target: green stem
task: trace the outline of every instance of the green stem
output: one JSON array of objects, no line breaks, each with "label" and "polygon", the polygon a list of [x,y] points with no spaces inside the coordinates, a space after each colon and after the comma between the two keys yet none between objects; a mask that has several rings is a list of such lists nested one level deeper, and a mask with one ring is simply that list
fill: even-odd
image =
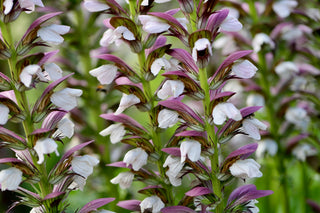
[{"label": "green stem", "polygon": [[[216,177],[219,172],[219,156],[218,141],[215,133],[214,126],[209,123],[209,118],[211,117],[210,106],[210,92],[207,75],[207,71],[206,68],[202,68],[200,69],[199,70],[199,76],[201,88],[203,89],[204,93],[203,105],[205,113],[205,128],[207,132],[208,141],[214,149],[214,153],[211,157],[211,165],[212,175],[211,173],[213,191],[220,201],[222,201],[222,191],[220,180]],[[222,213],[223,211],[223,202],[219,202],[215,210],[216,213]]]},{"label": "green stem", "polygon": [[255,0],[248,0],[249,10],[251,16],[253,20],[253,24],[257,24],[259,22],[259,18],[257,14],[257,11],[255,7]]},{"label": "green stem", "polygon": [[[11,56],[8,60],[11,78],[13,82],[13,88],[17,101],[19,107],[22,111],[25,118],[22,123],[27,143],[30,148],[34,148],[33,147],[35,143],[30,136],[35,129],[31,114],[27,96],[25,91],[19,91],[16,87],[19,82],[19,74],[16,68],[17,60],[18,60],[16,51],[12,37],[11,31],[9,23],[7,24],[1,23],[1,27],[3,38],[8,42],[11,52]],[[34,164],[40,173],[41,176],[39,184],[40,190],[40,195],[42,199],[53,190],[48,180],[48,174],[46,170],[45,163],[39,165],[37,162],[36,156],[32,155],[31,151],[31,156]],[[45,208],[50,212],[50,204],[44,203]]]},{"label": "green stem", "polygon": [[303,213],[306,213],[307,211],[307,206],[306,202],[308,198],[308,189],[310,184],[308,180],[307,173],[307,167],[306,162],[300,162],[301,172],[302,179],[301,177],[302,182],[301,186],[301,190],[303,194],[302,195],[302,200],[301,211],[299,212]]}]

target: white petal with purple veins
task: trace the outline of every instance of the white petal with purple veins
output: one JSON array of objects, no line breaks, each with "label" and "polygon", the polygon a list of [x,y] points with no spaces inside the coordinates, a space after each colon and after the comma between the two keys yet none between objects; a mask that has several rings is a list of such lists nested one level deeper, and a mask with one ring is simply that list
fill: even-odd
[{"label": "white petal with purple veins", "polygon": [[120,101],[119,107],[118,108],[114,114],[116,115],[120,114],[126,109],[133,105],[138,104],[136,103],[140,103],[140,99],[136,96],[134,94],[130,94],[128,95],[124,93],[123,94],[123,95]]},{"label": "white petal with purple veins", "polygon": [[92,70],[89,72],[91,76],[97,77],[97,78],[100,83],[104,85],[107,84],[111,84],[115,78],[117,74],[117,67],[113,65],[109,65],[109,64],[107,65],[103,65],[97,68]]},{"label": "white petal with purple veins", "polygon": [[242,25],[238,20],[238,19],[232,16],[233,15],[228,15],[224,21],[222,22],[220,26],[221,30],[228,32],[236,32],[241,30],[243,26]]},{"label": "white petal with purple veins", "polygon": [[246,79],[253,77],[258,69],[257,68],[257,67],[253,65],[250,61],[246,60],[240,60],[242,61],[235,62],[232,67],[232,72],[238,77]]}]

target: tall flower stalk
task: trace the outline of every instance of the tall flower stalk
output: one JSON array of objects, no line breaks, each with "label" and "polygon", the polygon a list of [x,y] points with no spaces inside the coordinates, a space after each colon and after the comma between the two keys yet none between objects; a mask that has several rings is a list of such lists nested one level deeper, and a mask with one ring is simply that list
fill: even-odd
[{"label": "tall flower stalk", "polygon": [[[110,166],[129,168],[129,171],[120,174],[111,181],[120,184],[120,188],[129,188],[133,179],[144,182],[147,186],[138,192],[148,195],[142,202],[135,200],[121,201],[116,205],[134,211],[170,212],[184,209],[186,211],[200,210],[204,212],[213,209],[217,212],[236,212],[238,208],[249,209],[254,207],[244,202],[240,202],[231,207],[227,205],[227,199],[224,190],[228,182],[238,177],[244,179],[261,176],[260,165],[252,159],[247,159],[257,148],[256,144],[245,146],[233,152],[221,162],[222,146],[236,134],[259,135],[259,129],[266,129],[265,125],[252,116],[260,107],[250,107],[238,110],[228,99],[236,93],[223,91],[223,87],[230,78],[251,78],[258,69],[249,61],[242,58],[252,51],[241,51],[231,54],[219,67],[215,72],[209,72],[209,64],[212,53],[212,42],[223,31],[241,30],[242,26],[235,17],[228,15],[228,10],[214,10],[216,2],[207,2],[179,1],[183,17],[179,19],[174,17],[179,10],[170,10],[166,12],[149,12],[155,4],[151,2],[128,1],[128,11],[114,1],[107,1],[105,9],[115,15],[103,22],[108,28],[99,43],[105,47],[122,42],[126,43],[137,57],[138,67],[133,68],[117,56],[109,54],[103,54],[96,57],[111,62],[89,72],[101,82],[112,83],[106,79],[113,76],[115,88],[123,93],[118,109],[114,113],[102,114],[102,118],[116,123],[101,132],[102,136],[110,134],[110,141],[130,144],[131,148],[125,155],[123,161],[110,164]],[[126,109],[134,105],[142,112],[148,114],[149,122],[142,125],[124,113]],[[184,180],[183,176],[190,176],[194,181],[193,186],[186,192],[184,197],[176,198],[176,190]],[[174,44],[167,44],[167,39],[160,34],[168,35],[178,38],[187,49],[175,48]],[[202,110],[197,112],[185,103],[187,99],[201,101]],[[175,132],[168,141],[163,141],[165,129],[174,126]],[[113,66],[117,68],[118,74],[114,75]],[[258,126],[253,130],[247,127],[249,125]],[[271,191],[265,191],[263,196],[270,195]],[[157,87],[153,83],[161,82]],[[164,73],[160,77],[159,72]]]},{"label": "tall flower stalk", "polygon": [[[45,14],[33,22],[19,41],[15,41],[12,35],[13,30],[11,28],[12,22],[16,20],[22,12],[32,12],[34,5],[30,8],[18,1],[11,4],[7,3],[0,4],[6,8],[1,15],[1,60],[7,60],[10,73],[9,77],[1,72],[1,115],[2,119],[0,128],[1,148],[6,148],[14,153],[14,157],[0,159],[1,164],[7,164],[11,167],[0,171],[0,182],[2,191],[9,190],[14,191],[19,194],[19,200],[11,205],[8,212],[19,205],[24,205],[32,208],[31,212],[64,212],[68,206],[67,199],[69,192],[83,187],[87,178],[93,171],[93,167],[98,164],[99,160],[88,155],[77,156],[73,153],[93,142],[84,143],[72,148],[51,166],[54,161],[46,156],[53,153],[58,157],[60,152],[56,141],[67,141],[63,138],[72,138],[74,131],[74,123],[66,117],[67,113],[77,106],[77,98],[82,95],[82,90],[67,88],[54,92],[55,88],[73,74],[63,76],[63,71],[56,64],[49,61],[58,51],[30,53],[31,49],[41,46],[55,45],[63,43],[61,35],[65,34],[70,30],[69,26],[54,24],[48,24],[49,20],[62,13],[59,12]],[[78,211],[80,212],[88,212],[108,203],[114,199],[110,198],[91,202]],[[7,123],[20,123],[23,128],[23,132],[16,131],[19,129],[10,130],[4,127]],[[36,88],[43,91],[34,103],[31,98]],[[38,4],[43,7],[41,0]],[[80,163],[82,169],[78,169]]]}]

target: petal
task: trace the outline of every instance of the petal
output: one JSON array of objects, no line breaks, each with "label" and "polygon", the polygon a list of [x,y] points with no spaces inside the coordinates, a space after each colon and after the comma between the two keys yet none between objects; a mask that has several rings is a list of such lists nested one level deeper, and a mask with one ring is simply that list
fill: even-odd
[{"label": "petal", "polygon": [[60,131],[62,135],[66,137],[71,138],[73,136],[74,132],[74,126],[75,126],[73,122],[69,119],[65,117],[66,118],[64,118],[58,122],[58,127],[59,133]]},{"label": "petal", "polygon": [[50,138],[42,138],[37,141],[35,147],[34,145],[34,150],[36,151],[39,158],[38,162],[36,163],[41,164],[42,164],[44,160],[44,154],[49,154],[53,152],[54,152],[58,155],[60,154],[57,152],[57,148],[58,146],[54,140]]},{"label": "petal", "polygon": [[147,15],[139,15],[138,17],[141,22],[143,26],[143,30],[149,33],[159,33],[167,31],[170,27],[170,25],[164,22],[160,19],[157,18],[153,16]]},{"label": "petal", "polygon": [[9,113],[10,111],[8,107],[7,106],[0,103],[0,125],[3,125],[7,123],[9,117]]},{"label": "petal", "polygon": [[232,16],[233,15],[228,15],[226,19],[224,20],[220,26],[221,30],[228,32],[236,32],[241,30],[243,26],[242,25],[238,20],[238,19]]},{"label": "petal", "polygon": [[113,65],[103,65],[99,67],[95,69],[94,69],[89,72],[91,76],[97,77],[97,78],[100,83],[104,85],[107,84],[111,84],[114,80],[117,74],[117,67]]},{"label": "petal", "polygon": [[158,127],[161,128],[166,128],[171,127],[177,123],[178,121],[179,114],[175,111],[170,110],[166,109],[164,109],[160,111],[158,115]]},{"label": "petal", "polygon": [[62,25],[53,24],[46,27],[46,29],[48,29],[58,34],[63,35],[69,32],[70,30],[70,26]]},{"label": "petal", "polygon": [[294,0],[283,0],[273,3],[272,7],[274,11],[279,17],[284,18],[288,17],[290,14],[292,9],[298,5],[298,3]]},{"label": "petal", "polygon": [[82,95],[82,90],[78,89],[77,89],[66,88],[62,90],[54,93],[55,94],[52,94],[50,98],[51,102],[57,106],[62,108],[67,111],[69,111],[76,107],[77,105],[77,101],[76,97],[78,97]]},{"label": "petal", "polygon": [[84,8],[88,10],[90,12],[98,12],[103,11],[109,9],[109,6],[105,4],[95,0],[85,0],[83,4]]},{"label": "petal", "polygon": [[133,105],[138,104],[136,103],[140,103],[140,99],[136,96],[134,94],[130,94],[128,95],[124,93],[120,101],[120,104],[118,108],[114,114],[116,115],[120,114],[126,109]]},{"label": "petal", "polygon": [[3,3],[4,8],[5,7],[4,13],[6,16],[9,12],[10,13],[11,10],[13,5],[13,0],[5,0]]},{"label": "petal", "polygon": [[37,33],[37,36],[41,38],[42,40],[55,45],[61,44],[64,40],[63,37],[62,37],[57,33],[49,29],[45,28],[40,28]]},{"label": "petal", "polygon": [[233,63],[232,70],[235,74],[238,77],[247,79],[253,77],[258,69],[257,68],[257,67],[253,65],[250,61],[246,60],[242,61]]},{"label": "petal", "polygon": [[32,80],[32,76],[37,73],[42,71],[41,70],[41,69],[39,65],[33,64],[31,65],[29,65],[23,68],[22,72],[21,72],[19,77],[20,77],[21,82],[27,87],[30,87]]},{"label": "petal", "polygon": [[49,76],[51,81],[55,81],[61,78],[62,78],[62,74],[63,72],[61,68],[57,65],[54,63],[49,63],[44,66],[45,71],[47,72]]}]

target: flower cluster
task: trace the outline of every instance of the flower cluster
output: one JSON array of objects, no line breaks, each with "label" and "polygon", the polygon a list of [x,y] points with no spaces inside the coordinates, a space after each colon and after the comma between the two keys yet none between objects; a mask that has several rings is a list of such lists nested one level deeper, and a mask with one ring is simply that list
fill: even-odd
[{"label": "flower cluster", "polygon": [[[48,13],[36,19],[29,27],[19,41],[15,41],[11,33],[12,22],[19,18],[21,12],[32,13],[35,9],[35,5],[45,7],[41,1],[12,1],[5,0],[1,6],[1,18],[0,57],[3,61],[7,60],[10,68],[10,74],[0,73],[1,90],[0,95],[0,147],[8,152],[12,153],[12,157],[1,157],[0,164],[7,164],[0,170],[0,181],[1,191],[9,190],[14,191],[19,195],[19,200],[10,206],[9,211],[19,205],[24,205],[30,207],[32,212],[64,212],[69,204],[67,198],[72,190],[83,189],[86,180],[93,172],[93,167],[99,164],[99,160],[89,155],[78,156],[77,152],[94,141],[91,141],[77,145],[68,150],[60,157],[63,142],[73,137],[75,125],[69,117],[67,113],[77,107],[79,98],[82,94],[82,90],[70,88],[56,89],[73,74],[65,75],[61,68],[52,60],[58,51],[44,52],[37,52],[39,46],[57,45],[63,42],[63,35],[69,32],[70,27],[58,24],[47,24],[62,12]],[[78,212],[90,212],[114,200],[110,198],[90,202]],[[23,129],[22,133],[19,129]]]},{"label": "flower cluster", "polygon": [[[148,2],[128,1],[128,5],[121,5],[114,1],[107,0],[102,8],[114,15],[102,22],[107,28],[100,41],[100,46],[112,49],[113,45],[129,48],[138,59],[139,67],[135,67],[114,54],[105,53],[94,56],[107,62],[88,72],[104,86],[113,85],[113,88],[123,93],[120,102],[115,110],[99,116],[111,123],[106,129],[100,131],[100,135],[109,136],[112,144],[120,142],[131,146],[121,161],[107,165],[113,167],[128,168],[110,181],[114,184],[119,184],[122,189],[129,188],[134,180],[144,182],[146,187],[138,191],[147,197],[141,201],[136,200],[120,201],[117,205],[128,210],[144,212],[170,212],[182,210],[189,212],[213,209],[217,212],[234,212],[247,201],[237,203],[230,207],[224,201],[229,197],[224,193],[228,183],[237,179],[245,180],[262,176],[259,163],[249,157],[258,148],[256,143],[244,146],[225,156],[223,152],[231,138],[238,134],[243,134],[255,139],[260,140],[260,130],[266,130],[267,125],[252,116],[261,108],[253,106],[239,109],[230,100],[236,93],[224,90],[225,84],[231,80],[252,78],[258,70],[250,58],[251,50],[233,52],[223,61],[217,69],[212,69],[210,65],[213,54],[213,43],[220,34],[240,31],[243,26],[228,9],[217,10],[212,2],[208,1],[194,5],[193,1],[179,1],[180,9],[169,10],[165,12],[149,12],[162,1]],[[182,187],[182,182],[187,181],[188,177],[194,179],[191,186],[183,196],[177,197],[176,191]],[[134,110],[134,114],[148,114],[149,123],[139,123],[130,112]],[[167,36],[175,37],[186,48],[180,48],[167,40]],[[90,1],[85,1],[86,8],[91,12],[100,12],[99,8],[88,7]],[[170,129],[173,134],[166,138]],[[136,106],[137,112],[132,106]],[[253,196],[251,200],[258,198]]]}]

